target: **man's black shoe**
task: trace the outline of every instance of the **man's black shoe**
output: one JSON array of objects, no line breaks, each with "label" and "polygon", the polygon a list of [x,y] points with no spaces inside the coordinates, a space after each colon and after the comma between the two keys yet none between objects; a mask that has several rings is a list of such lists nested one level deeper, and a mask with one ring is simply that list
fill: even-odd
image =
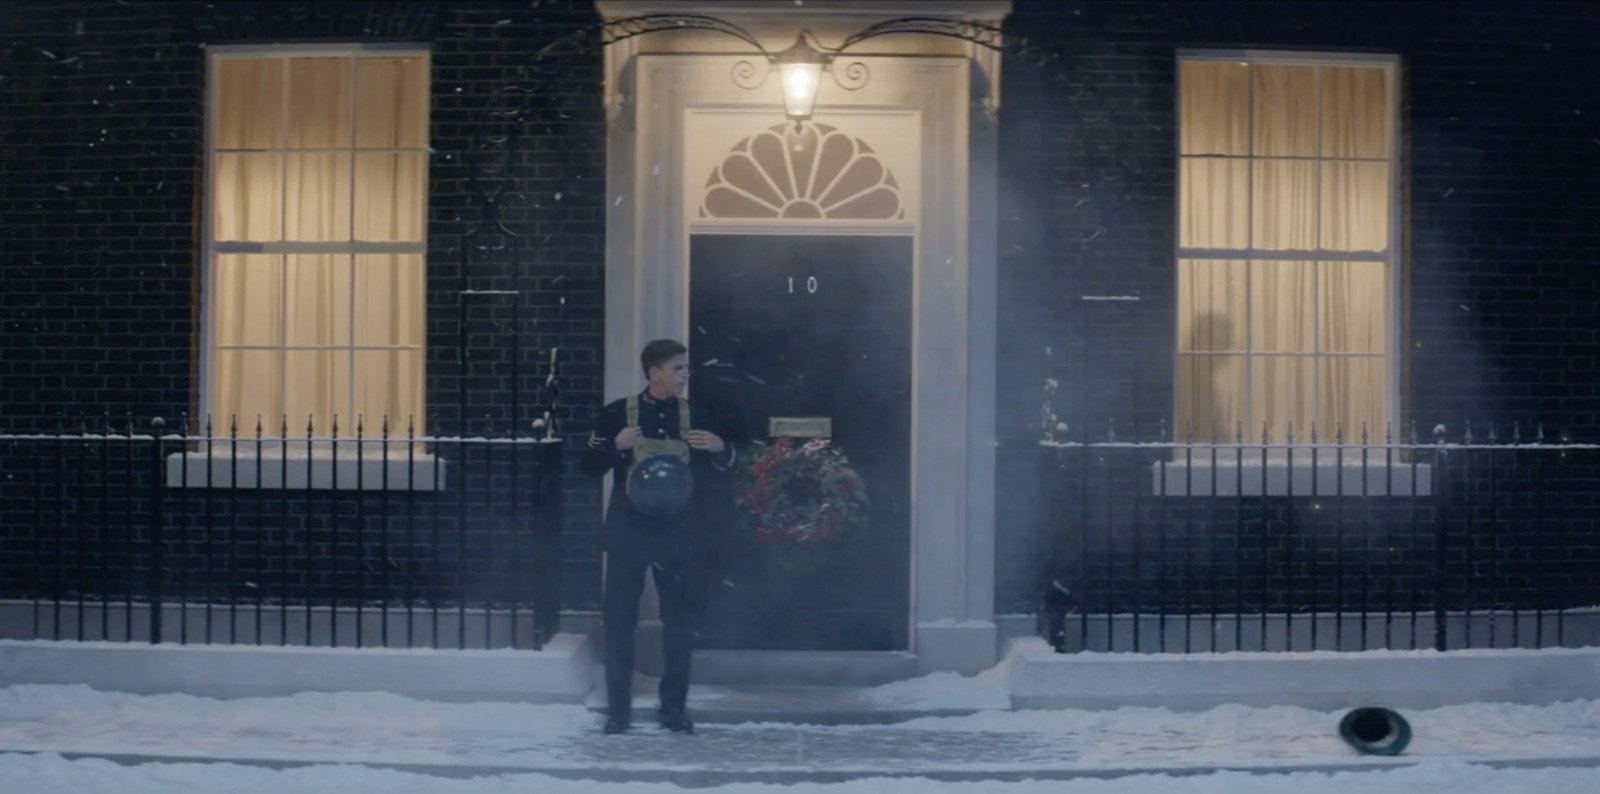
[{"label": "man's black shoe", "polygon": [[629,724],[626,719],[617,717],[607,719],[603,729],[604,734],[613,735],[626,733],[629,728]]},{"label": "man's black shoe", "polygon": [[685,734],[695,734],[693,723],[680,711],[663,711],[660,717],[660,724],[662,728],[674,733]]}]

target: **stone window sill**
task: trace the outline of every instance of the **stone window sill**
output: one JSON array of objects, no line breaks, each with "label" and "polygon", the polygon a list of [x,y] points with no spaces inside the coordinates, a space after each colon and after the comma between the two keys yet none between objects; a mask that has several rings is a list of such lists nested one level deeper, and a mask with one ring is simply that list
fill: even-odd
[{"label": "stone window sill", "polygon": [[191,452],[172,453],[166,457],[166,483],[169,488],[280,490],[443,491],[446,487],[447,461],[425,452],[358,455],[341,451],[336,455],[328,452],[286,453],[274,450],[257,455],[253,452],[236,456]]},{"label": "stone window sill", "polygon": [[1432,465],[1384,460],[1369,461],[1363,466],[1359,458],[1353,462],[1318,461],[1315,465],[1295,459],[1293,466],[1286,460],[1209,460],[1209,452],[1206,460],[1181,460],[1151,463],[1152,495],[1178,497],[1189,496],[1250,496],[1432,497]]}]

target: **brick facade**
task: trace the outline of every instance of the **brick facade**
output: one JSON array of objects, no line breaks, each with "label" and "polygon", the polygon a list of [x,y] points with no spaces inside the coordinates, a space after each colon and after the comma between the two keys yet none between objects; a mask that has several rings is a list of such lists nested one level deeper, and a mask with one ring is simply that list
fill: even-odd
[{"label": "brick facade", "polygon": [[[1020,451],[1037,443],[1042,382],[1053,375],[1061,384],[1056,411],[1077,433],[1086,428],[1099,440],[1113,423],[1120,440],[1155,440],[1174,409],[1176,146],[1175,51],[1186,48],[1383,52],[1401,55],[1405,316],[1401,423],[1417,422],[1425,444],[1434,425],[1443,423],[1455,439],[1471,419],[1480,440],[1491,420],[1504,441],[1514,420],[1528,433],[1542,423],[1548,437],[1593,440],[1600,431],[1595,363],[1600,344],[1593,307],[1600,282],[1591,265],[1600,246],[1600,183],[1586,175],[1600,172],[1599,96],[1584,83],[1600,64],[1588,42],[1600,32],[1600,15],[1583,3],[1097,3],[1018,3],[1007,26],[1061,57],[1046,69],[1008,68],[1001,127],[1003,157],[999,383],[1002,449],[1021,453],[1000,455],[998,611],[1033,611],[1041,548],[1037,457]],[[1137,295],[1140,301],[1082,302],[1082,295]],[[1592,525],[1579,545],[1595,546]]]},{"label": "brick facade", "polygon": [[[1040,384],[1049,376],[1063,384],[1056,411],[1076,428],[1116,423],[1119,437],[1153,439],[1173,411],[1175,136],[1174,51],[1181,46],[1398,52],[1402,60],[1406,320],[1402,420],[1458,428],[1466,421],[1543,425],[1550,437],[1596,438],[1596,255],[1599,250],[1600,96],[1590,89],[1600,17],[1585,3],[1483,3],[1019,2],[1008,26],[1061,57],[1048,66],[1007,65],[1002,115],[999,392],[999,612],[1031,610],[1043,537],[1037,449]],[[602,393],[604,124],[599,57],[580,58],[545,76],[532,55],[539,46],[596,19],[590,2],[547,0],[538,3],[342,2],[14,2],[0,11],[0,425],[6,432],[59,430],[107,415],[176,420],[196,399],[196,182],[202,157],[204,47],[229,43],[362,40],[428,42],[434,47],[429,277],[428,398],[440,433],[497,434],[539,415],[549,350],[558,349],[559,419],[570,443]],[[463,242],[480,215],[466,164],[478,121],[517,100],[500,89],[542,77],[518,161],[521,198],[504,215],[529,243],[517,261]],[[597,485],[570,474],[565,485],[566,606],[593,609],[598,599]],[[529,293],[517,326],[505,301],[475,299],[462,317],[459,291],[514,288]],[[518,352],[518,415],[510,414],[512,358]],[[1138,295],[1139,301],[1091,302],[1081,295]],[[469,357],[459,360],[464,321]]]}]

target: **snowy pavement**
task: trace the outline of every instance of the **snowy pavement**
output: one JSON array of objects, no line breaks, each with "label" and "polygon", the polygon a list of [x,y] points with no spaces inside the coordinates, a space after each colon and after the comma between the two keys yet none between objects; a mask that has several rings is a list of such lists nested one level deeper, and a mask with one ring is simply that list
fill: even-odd
[{"label": "snowy pavement", "polygon": [[[1594,791],[1600,787],[1600,700],[1539,707],[1483,703],[1407,713],[1416,737],[1404,758],[1382,759],[1355,755],[1335,735],[1339,714],[1296,708],[1224,707],[1194,714],[1138,707],[1109,711],[988,711],[961,717],[930,717],[893,725],[809,726],[781,724],[702,725],[699,736],[679,736],[648,728],[620,738],[599,734],[599,717],[578,705],[429,703],[384,693],[301,694],[289,697],[217,700],[181,695],[136,696],[73,686],[23,685],[0,689],[0,752],[0,776],[5,791],[540,791],[603,790],[652,792],[711,785],[719,792],[770,791],[915,791],[1075,792],[1148,790],[1237,791],[1300,789],[1311,791]],[[1158,784],[1142,773],[1177,774]],[[157,761],[124,768],[112,762]]]}]

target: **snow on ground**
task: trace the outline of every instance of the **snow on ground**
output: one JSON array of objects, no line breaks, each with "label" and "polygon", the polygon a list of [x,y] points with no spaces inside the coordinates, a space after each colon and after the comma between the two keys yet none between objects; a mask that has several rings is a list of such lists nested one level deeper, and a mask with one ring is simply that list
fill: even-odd
[{"label": "snow on ground", "polygon": [[[713,781],[770,773],[791,781],[812,772],[860,776],[850,782],[780,786],[740,783],[695,791],[736,792],[995,792],[1002,794],[1147,791],[1238,792],[1297,790],[1297,794],[1352,791],[1600,791],[1600,768],[1497,770],[1470,761],[1600,757],[1600,700],[1542,706],[1476,704],[1405,713],[1416,733],[1402,769],[1389,760],[1358,756],[1335,735],[1339,714],[1288,707],[1224,707],[1194,714],[1144,707],[1104,711],[988,711],[957,717],[925,717],[901,724],[824,727],[780,724],[703,725],[700,735],[686,738],[651,729],[620,738],[598,734],[599,717],[579,706],[496,703],[455,704],[420,701],[385,693],[316,693],[225,701],[182,695],[143,696],[96,691],[84,686],[19,685],[0,689],[0,752],[0,781],[4,792],[615,791],[654,794],[684,790],[669,783],[603,783],[532,775],[601,770],[621,774],[706,772]],[[1374,771],[1253,775],[1242,770],[1164,777],[953,783],[883,775],[1040,775],[1099,770],[1261,769],[1350,764]],[[253,764],[148,763],[125,767],[103,759],[65,759],[61,754],[157,756],[168,760],[254,760],[315,765],[279,770]],[[913,699],[964,682],[950,699],[987,690],[982,676],[950,682],[927,680],[879,690],[877,696]],[[365,764],[446,766],[457,771],[452,778],[359,766]]]},{"label": "snow on ground", "polygon": [[907,680],[893,682],[868,689],[865,693],[869,700],[881,706],[892,706],[926,711],[984,709],[1005,710],[1011,707],[1009,676],[1033,646],[1026,643],[1012,641],[1005,656],[995,665],[977,675],[966,677],[954,672],[938,672]]},{"label": "snow on ground", "polygon": [[564,780],[541,775],[506,775],[456,779],[356,766],[316,766],[279,770],[234,764],[143,764],[129,767],[98,759],[67,760],[55,754],[28,755],[4,754],[0,756],[0,778],[14,794],[113,794],[179,793],[238,794],[384,792],[398,794],[472,794],[495,792],[678,794],[691,791],[712,794],[1078,794],[1127,794],[1159,791],[1169,794],[1250,794],[1293,791],[1297,794],[1324,794],[1366,792],[1450,794],[1591,794],[1600,783],[1600,773],[1593,769],[1495,769],[1463,761],[1436,761],[1391,771],[1270,774],[1227,772],[1188,776],[1136,775],[1112,779],[1040,780],[1013,782],[947,782],[916,778],[863,778],[845,783],[780,785],[751,783],[690,789],[667,783],[602,783]]}]

